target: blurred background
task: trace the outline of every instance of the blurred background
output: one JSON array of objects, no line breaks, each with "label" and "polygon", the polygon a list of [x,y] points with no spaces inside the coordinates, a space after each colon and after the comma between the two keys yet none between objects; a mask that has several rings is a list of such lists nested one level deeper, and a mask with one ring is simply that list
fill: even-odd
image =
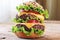
[{"label": "blurred background", "polygon": [[47,20],[60,20],[60,0],[0,0],[0,23],[8,22],[12,22],[12,20],[18,12],[17,13],[16,6],[23,3],[24,2],[31,1],[35,1],[42,5],[44,8],[45,10],[47,8],[49,12],[49,19]]}]

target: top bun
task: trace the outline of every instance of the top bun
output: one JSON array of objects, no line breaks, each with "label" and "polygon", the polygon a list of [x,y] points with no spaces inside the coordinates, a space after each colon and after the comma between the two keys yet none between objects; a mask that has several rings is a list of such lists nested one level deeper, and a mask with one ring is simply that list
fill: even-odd
[{"label": "top bun", "polygon": [[44,10],[42,6],[43,5],[41,5],[36,2],[29,1],[29,2],[22,3],[25,5],[29,5],[28,6],[32,4],[34,7],[39,7],[43,10]]},{"label": "top bun", "polygon": [[35,12],[35,15],[37,13],[44,16],[46,18],[48,18],[48,11],[46,10],[44,10],[43,6],[39,4],[36,2],[28,1],[30,2],[26,2],[22,4],[24,5],[20,5],[16,7],[20,15],[22,11],[23,13],[23,11],[26,12]]}]

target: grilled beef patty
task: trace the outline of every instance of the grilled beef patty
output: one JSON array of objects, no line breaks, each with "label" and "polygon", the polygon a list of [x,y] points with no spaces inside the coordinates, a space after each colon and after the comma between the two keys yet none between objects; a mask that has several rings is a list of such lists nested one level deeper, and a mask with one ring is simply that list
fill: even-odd
[{"label": "grilled beef patty", "polygon": [[33,28],[43,30],[44,32],[44,26],[42,25],[37,24],[33,26]]},{"label": "grilled beef patty", "polygon": [[26,25],[22,24],[18,24],[15,26],[19,27],[17,28],[24,27],[26,31],[31,31],[31,29],[27,28]]},{"label": "grilled beef patty", "polygon": [[[39,30],[37,29],[44,31],[44,26],[42,25],[36,24],[32,26],[32,28],[36,29]],[[28,29],[26,25],[22,24],[18,24],[15,26],[19,27],[17,28],[24,27],[26,31],[31,31],[31,27],[29,30],[29,27]]]},{"label": "grilled beef patty", "polygon": [[20,16],[16,15],[16,19],[18,20],[19,18],[24,20],[28,20],[31,19],[40,21],[41,20],[34,15],[28,14],[24,14]]}]

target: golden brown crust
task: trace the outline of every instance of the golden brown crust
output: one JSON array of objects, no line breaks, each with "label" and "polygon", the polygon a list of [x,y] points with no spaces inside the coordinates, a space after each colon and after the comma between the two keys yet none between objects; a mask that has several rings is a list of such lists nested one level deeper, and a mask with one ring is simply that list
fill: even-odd
[{"label": "golden brown crust", "polygon": [[30,2],[25,2],[24,4],[29,6],[30,5],[32,4],[34,7],[41,7],[39,8],[43,9],[42,5],[41,5],[36,2],[28,1]]}]

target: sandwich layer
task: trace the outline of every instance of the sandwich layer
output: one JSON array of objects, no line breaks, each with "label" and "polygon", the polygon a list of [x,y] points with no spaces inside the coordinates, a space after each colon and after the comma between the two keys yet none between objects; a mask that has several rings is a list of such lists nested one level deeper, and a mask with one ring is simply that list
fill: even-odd
[{"label": "sandwich layer", "polygon": [[27,36],[31,36],[32,34],[33,33],[40,36],[44,33],[45,26],[42,24],[38,23],[32,24],[34,23],[19,23],[21,24],[16,24],[16,26],[13,26],[12,30],[14,33],[18,33],[21,32],[25,34]]}]

